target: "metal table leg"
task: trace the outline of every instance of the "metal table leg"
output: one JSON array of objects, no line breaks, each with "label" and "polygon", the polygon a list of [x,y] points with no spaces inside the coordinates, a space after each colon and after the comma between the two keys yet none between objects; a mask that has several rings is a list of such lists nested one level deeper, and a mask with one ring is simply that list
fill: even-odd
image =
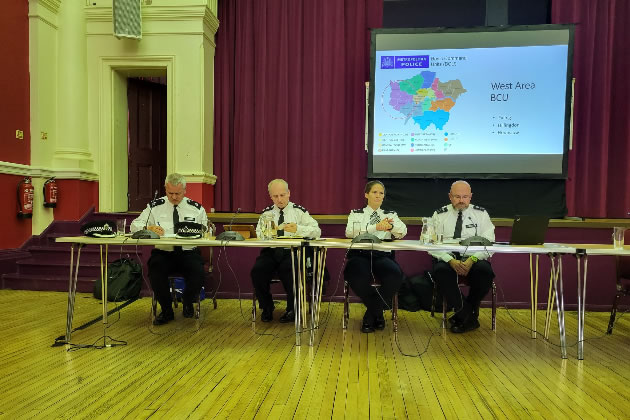
[{"label": "metal table leg", "polygon": [[313,347],[315,336],[315,331],[319,325],[319,316],[322,293],[326,254],[326,248],[315,248],[313,264],[313,281],[311,297],[311,310],[310,315],[311,319],[310,324],[310,334],[309,345]]},{"label": "metal table leg", "polygon": [[300,250],[296,251],[293,246],[291,249],[292,273],[293,279],[294,302],[295,324],[296,346],[300,346],[301,344],[302,322],[301,317],[302,310],[301,307],[301,299],[300,295],[302,292],[302,288],[300,284],[302,280],[298,272],[296,275],[296,269],[297,267],[298,271],[300,266],[296,267],[295,260],[296,253],[299,259],[300,255]]},{"label": "metal table leg", "polygon": [[[578,359],[583,361],[584,331],[585,299],[588,257],[583,250],[579,250],[576,254],[577,264],[577,287],[578,309]],[[581,270],[582,260],[584,265],[583,276],[581,276]]]},{"label": "metal table leg", "polygon": [[104,256],[103,258],[103,245],[100,245],[101,271],[102,297],[103,325],[103,346],[106,346],[106,340],[107,334],[106,332],[108,324],[108,263],[108,245],[104,245],[105,249]]},{"label": "metal table leg", "polygon": [[544,338],[547,339],[549,338],[549,334],[552,312],[553,314],[553,309],[555,298],[555,290],[553,286],[553,269],[550,274],[549,283],[549,289],[548,294],[546,314],[545,319]]},{"label": "metal table leg", "polygon": [[[555,292],[557,312],[559,331],[560,336],[561,356],[563,359],[567,359],[566,338],[565,328],[564,311],[563,286],[562,277],[562,260],[561,255],[551,255],[551,263],[553,275],[553,280]],[[557,257],[557,266],[555,261]]]},{"label": "metal table leg", "polygon": [[531,338],[536,339],[537,335],[536,331],[537,329],[537,305],[538,285],[539,263],[539,254],[536,254],[535,271],[535,276],[533,270],[533,256],[530,252],[530,283],[531,305]]},{"label": "metal table leg", "polygon": [[86,245],[84,244],[77,244],[77,256],[76,265],[74,265],[74,242],[71,246],[70,272],[69,277],[69,283],[68,304],[67,311],[66,334],[65,336],[66,340],[66,344],[70,343],[72,330],[73,317],[76,293],[76,289],[78,278],[78,273],[80,262],[81,249]]}]

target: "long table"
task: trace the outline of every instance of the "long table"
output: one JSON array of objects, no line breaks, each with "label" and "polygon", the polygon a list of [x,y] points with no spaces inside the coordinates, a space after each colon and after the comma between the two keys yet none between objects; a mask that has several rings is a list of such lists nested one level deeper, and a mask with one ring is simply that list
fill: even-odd
[{"label": "long table", "polygon": [[[220,241],[214,239],[185,239],[169,238],[137,240],[121,236],[113,238],[97,238],[79,236],[57,238],[57,242],[71,243],[71,252],[66,333],[66,342],[70,342],[81,249],[87,245],[99,245],[101,250],[101,278],[103,294],[103,323],[105,328],[107,324],[107,258],[109,246],[135,245],[142,246],[169,245],[177,246],[244,247],[279,247],[291,249],[294,263],[294,284],[296,345],[301,345],[301,336],[305,326],[310,324],[310,334],[309,345],[313,344],[315,331],[319,323],[319,311],[322,295],[322,287],[327,249],[361,249],[366,250],[432,252],[437,251],[460,252],[482,252],[510,254],[530,254],[531,330],[532,339],[536,337],[538,282],[538,264],[540,255],[547,255],[551,262],[550,285],[544,336],[548,336],[550,318],[554,300],[556,305],[562,358],[567,358],[562,269],[562,256],[570,254],[576,256],[578,267],[577,281],[578,301],[578,359],[583,359],[584,314],[585,308],[588,255],[630,256],[630,246],[615,250],[611,245],[587,244],[546,244],[537,246],[498,245],[486,246],[464,246],[456,244],[424,244],[414,240],[400,240],[376,244],[366,243],[353,243],[348,239],[333,238],[316,240],[293,239],[271,240]],[[306,285],[304,255],[303,248],[311,245],[316,251],[314,261],[314,280],[310,298],[310,313],[306,315]],[[74,258],[76,246],[76,264]]]},{"label": "long table", "polygon": [[[531,323],[532,338],[536,338],[536,324],[538,281],[538,259],[540,255],[547,255],[551,261],[551,273],[550,277],[556,302],[562,358],[567,359],[566,338],[564,316],[564,306],[562,272],[562,256],[569,254],[576,254],[576,248],[571,245],[561,244],[547,244],[536,246],[502,245],[497,244],[490,246],[464,246],[457,244],[423,244],[416,240],[399,240],[375,244],[371,243],[354,243],[349,239],[326,239],[309,241],[309,245],[320,251],[316,252],[317,269],[324,271],[327,248],[390,251],[437,252],[441,251],[465,253],[483,252],[513,254],[530,254]],[[313,287],[317,293],[312,293],[311,327],[310,344],[314,339],[314,332],[319,321],[318,311],[321,300],[321,293],[317,292],[321,288]],[[532,259],[532,255],[536,256],[535,268]],[[314,276],[318,279],[323,279],[323,274]]]},{"label": "long table", "polygon": [[[193,247],[247,247],[264,248],[268,247],[283,248],[290,248],[293,261],[295,322],[296,345],[301,345],[301,336],[306,320],[304,303],[306,299],[304,289],[305,281],[304,258],[303,248],[307,243],[302,239],[261,240],[251,239],[240,241],[231,241],[201,238],[197,239],[162,238],[158,239],[133,239],[128,236],[119,236],[112,238],[101,238],[81,236],[75,237],[63,237],[57,238],[57,242],[71,244],[71,250],[68,301],[66,329],[66,343],[70,343],[71,338],[78,273],[80,263],[81,249],[87,245],[96,245],[100,246],[101,270],[103,325],[104,331],[107,326],[107,272],[108,250],[109,246],[152,246],[159,245]],[[105,333],[103,339],[103,345],[107,346]],[[77,247],[76,262],[74,256]]]}]

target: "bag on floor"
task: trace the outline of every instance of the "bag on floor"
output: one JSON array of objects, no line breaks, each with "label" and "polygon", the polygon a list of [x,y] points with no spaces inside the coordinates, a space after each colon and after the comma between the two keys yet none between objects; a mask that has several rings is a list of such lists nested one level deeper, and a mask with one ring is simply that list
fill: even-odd
[{"label": "bag on floor", "polygon": [[[116,260],[109,264],[107,274],[108,278],[107,289],[107,301],[124,301],[138,298],[142,284],[142,268],[140,264],[134,260],[126,258]],[[94,287],[94,297],[98,299],[102,299],[102,289],[101,280],[96,280]]]},{"label": "bag on floor", "polygon": [[[407,277],[404,279],[398,294],[399,300],[399,308],[405,310],[414,312],[421,310],[430,311],[432,305],[434,284],[432,280],[430,272],[425,271],[425,273]],[[438,290],[436,298],[436,311],[441,313],[442,307],[442,295]]]}]

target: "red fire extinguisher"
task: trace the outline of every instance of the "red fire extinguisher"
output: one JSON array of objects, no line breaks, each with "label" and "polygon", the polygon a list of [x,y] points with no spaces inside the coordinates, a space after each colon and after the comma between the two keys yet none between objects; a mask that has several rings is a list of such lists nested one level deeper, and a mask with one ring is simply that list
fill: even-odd
[{"label": "red fire extinguisher", "polygon": [[44,207],[51,208],[55,208],[57,204],[58,194],[58,186],[53,176],[45,182],[43,187],[44,203]]},{"label": "red fire extinguisher", "polygon": [[34,188],[31,182],[31,177],[26,177],[18,184],[17,191],[18,218],[32,218],[33,206]]}]

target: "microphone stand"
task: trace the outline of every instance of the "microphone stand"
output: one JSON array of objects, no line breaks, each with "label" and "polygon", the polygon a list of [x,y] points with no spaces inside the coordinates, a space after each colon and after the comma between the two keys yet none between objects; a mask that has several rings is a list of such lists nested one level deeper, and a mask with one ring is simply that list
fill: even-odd
[{"label": "microphone stand", "polygon": [[238,208],[230,221],[229,225],[224,225],[224,232],[220,233],[216,238],[216,240],[229,242],[230,241],[243,241],[244,237],[238,232],[234,231],[229,231],[225,230],[225,226],[232,226],[234,220],[238,213],[240,212],[241,208]]},{"label": "microphone stand", "polygon": [[[132,234],[131,239],[158,239],[161,237],[156,233],[147,229],[153,206],[152,207],[150,202],[150,210],[145,224],[145,228]],[[158,190],[156,190],[152,202],[156,200],[158,194]]]}]

